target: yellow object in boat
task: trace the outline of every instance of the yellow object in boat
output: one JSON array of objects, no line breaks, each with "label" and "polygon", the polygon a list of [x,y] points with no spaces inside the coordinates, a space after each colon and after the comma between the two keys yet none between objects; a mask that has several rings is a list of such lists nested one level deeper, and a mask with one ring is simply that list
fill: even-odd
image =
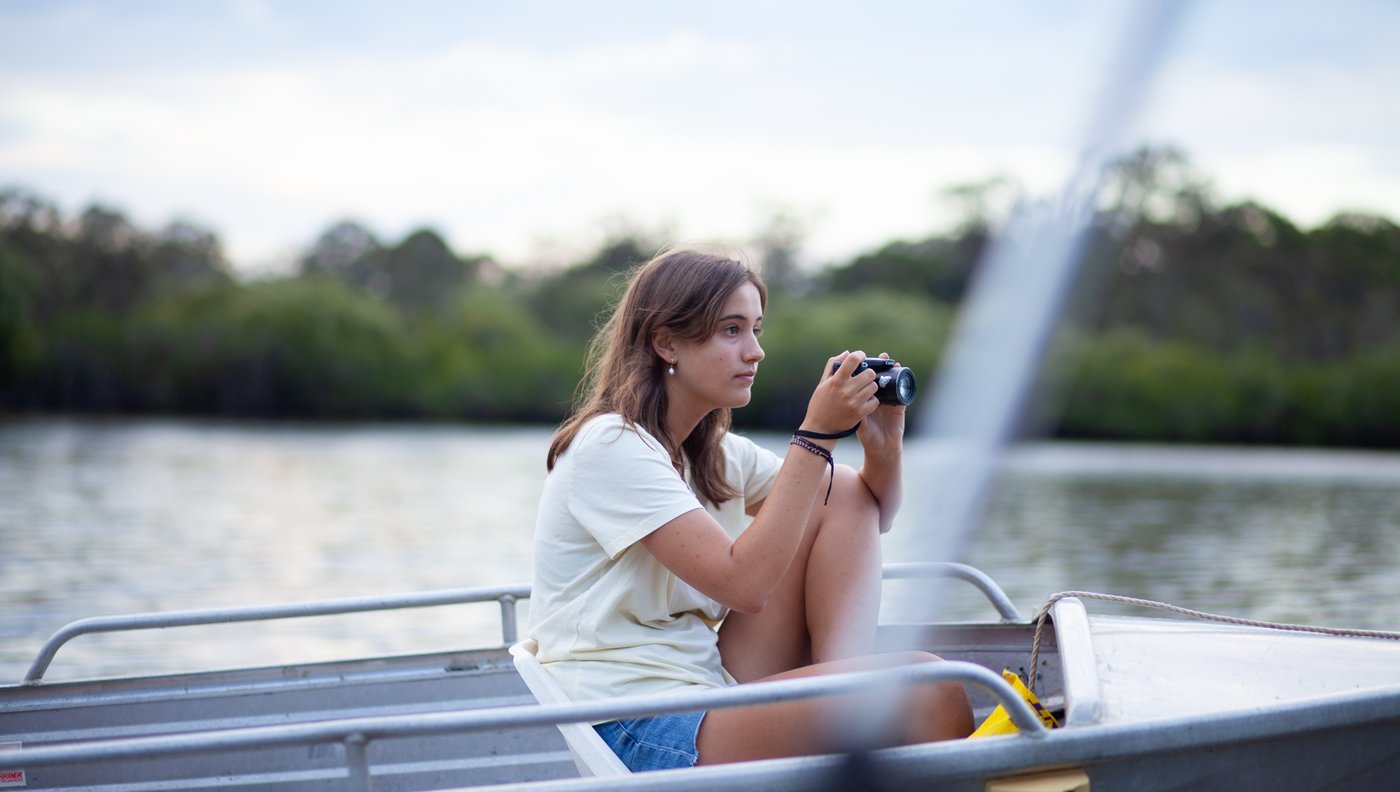
[{"label": "yellow object in boat", "polygon": [[[1060,725],[1054,717],[1040,702],[1033,692],[1028,689],[1017,674],[1008,669],[1001,672],[1003,677],[1032,708],[1047,728],[1058,728]],[[969,737],[979,737],[1017,733],[1019,730],[1009,716],[1003,705],[999,705]]]}]

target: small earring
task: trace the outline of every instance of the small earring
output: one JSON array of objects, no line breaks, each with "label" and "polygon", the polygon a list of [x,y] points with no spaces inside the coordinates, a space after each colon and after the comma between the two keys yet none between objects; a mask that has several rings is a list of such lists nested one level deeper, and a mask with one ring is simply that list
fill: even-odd
[{"label": "small earring", "polygon": [[676,372],[675,363],[671,362],[668,367],[667,372],[669,376],[674,376]]}]

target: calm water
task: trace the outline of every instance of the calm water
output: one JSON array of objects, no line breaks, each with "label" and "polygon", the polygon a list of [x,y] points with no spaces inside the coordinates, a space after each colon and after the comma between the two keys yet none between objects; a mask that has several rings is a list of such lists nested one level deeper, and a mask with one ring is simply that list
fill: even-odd
[{"label": "calm water", "polygon": [[[529,579],[531,533],[549,431],[541,428],[489,429],[454,426],[277,426],[196,422],[59,420],[0,424],[0,684],[18,681],[45,638],[70,620],[94,615],[267,603],[523,582]],[[1146,597],[1234,615],[1339,626],[1400,629],[1400,454],[1042,445],[1019,450],[966,559],[995,576],[1027,616],[1053,591],[1083,589]],[[499,640],[496,609],[490,605],[82,637],[65,647],[49,673],[51,679],[443,649]],[[918,523],[906,515],[886,541],[887,561],[912,556]],[[954,588],[941,605],[948,618],[986,618],[987,606]],[[886,588],[888,618],[913,616],[903,604],[920,584],[900,582]],[[759,438],[780,449],[785,437]]]}]

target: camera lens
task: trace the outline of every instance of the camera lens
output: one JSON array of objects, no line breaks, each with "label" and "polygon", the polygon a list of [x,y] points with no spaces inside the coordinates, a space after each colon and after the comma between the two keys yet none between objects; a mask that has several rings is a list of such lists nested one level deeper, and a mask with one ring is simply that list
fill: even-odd
[{"label": "camera lens", "polygon": [[897,371],[894,386],[896,396],[900,404],[908,405],[913,402],[916,391],[916,384],[915,377],[909,369],[900,367]]}]

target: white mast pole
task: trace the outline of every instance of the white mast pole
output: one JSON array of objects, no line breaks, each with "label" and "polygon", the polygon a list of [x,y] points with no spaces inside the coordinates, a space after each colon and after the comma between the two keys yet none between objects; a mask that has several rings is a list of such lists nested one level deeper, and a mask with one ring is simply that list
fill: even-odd
[{"label": "white mast pole", "polygon": [[[1055,199],[1019,204],[1000,236],[991,244],[964,301],[940,371],[921,415],[921,429],[906,442],[906,493],[898,530],[910,532],[916,560],[959,561],[982,518],[986,497],[1006,447],[1021,421],[1025,404],[1082,259],[1106,166],[1121,151],[1185,4],[1184,0],[1154,0],[1134,6],[1117,55],[1106,68],[1104,86],[1089,116],[1084,145],[1072,172]],[[856,751],[895,712],[904,694],[891,688],[872,689],[843,719],[842,728]],[[930,585],[910,604],[921,614],[937,614],[937,586]],[[858,773],[862,764],[854,759],[850,770]]]}]

